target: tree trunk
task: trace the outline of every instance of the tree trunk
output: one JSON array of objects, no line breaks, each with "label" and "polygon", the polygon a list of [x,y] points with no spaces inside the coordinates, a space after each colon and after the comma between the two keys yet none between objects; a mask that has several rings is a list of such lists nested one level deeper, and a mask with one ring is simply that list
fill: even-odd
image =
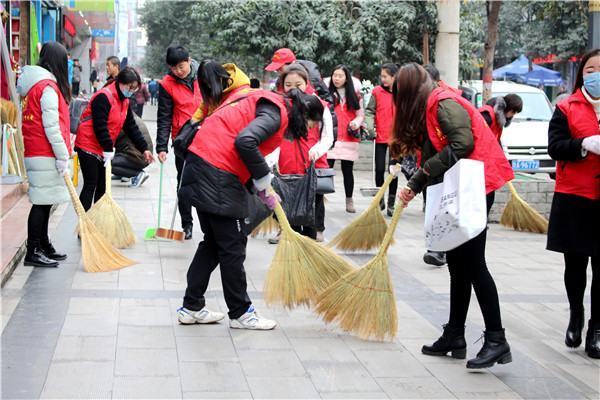
[{"label": "tree trunk", "polygon": [[484,53],[483,82],[483,105],[490,99],[492,94],[493,66],[494,56],[498,33],[498,24],[499,14],[502,2],[501,0],[486,0],[486,7],[487,21],[488,25]]}]

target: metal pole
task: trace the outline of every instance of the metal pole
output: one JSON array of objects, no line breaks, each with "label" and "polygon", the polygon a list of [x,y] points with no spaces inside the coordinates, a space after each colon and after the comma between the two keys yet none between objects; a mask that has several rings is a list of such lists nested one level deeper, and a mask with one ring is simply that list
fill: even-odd
[{"label": "metal pole", "polygon": [[439,18],[438,27],[438,33],[436,40],[435,65],[440,72],[441,79],[451,86],[458,87],[459,63],[459,52],[460,0],[437,0],[438,18]]}]

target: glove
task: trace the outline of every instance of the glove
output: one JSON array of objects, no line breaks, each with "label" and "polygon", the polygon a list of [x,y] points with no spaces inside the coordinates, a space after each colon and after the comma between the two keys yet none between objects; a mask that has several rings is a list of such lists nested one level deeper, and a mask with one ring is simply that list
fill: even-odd
[{"label": "glove", "polygon": [[401,165],[399,164],[394,164],[389,166],[389,171],[390,175],[394,175],[395,178],[397,178],[401,172]]},{"label": "glove", "polygon": [[266,191],[271,186],[271,182],[273,178],[273,174],[269,172],[268,174],[259,179],[253,179],[254,186],[256,187],[257,191]]},{"label": "glove", "polygon": [[582,142],[582,148],[588,151],[597,155],[600,155],[600,135],[595,135],[584,138]]},{"label": "glove", "polygon": [[281,199],[277,193],[270,189],[268,190],[262,190],[258,192],[258,196],[262,203],[266,205],[270,210],[274,210],[277,204],[281,202]]},{"label": "glove", "polygon": [[103,152],[103,158],[105,168],[114,158],[114,154],[115,155],[114,151],[110,151],[112,152]]},{"label": "glove", "polygon": [[55,165],[58,172],[61,176],[64,175],[68,174],[69,170],[68,169],[68,160],[64,160],[56,159],[55,161]]}]

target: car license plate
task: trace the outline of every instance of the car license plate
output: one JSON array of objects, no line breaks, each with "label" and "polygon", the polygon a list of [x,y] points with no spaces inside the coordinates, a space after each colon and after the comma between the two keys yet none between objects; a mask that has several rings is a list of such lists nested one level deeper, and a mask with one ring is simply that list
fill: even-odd
[{"label": "car license plate", "polygon": [[512,160],[512,168],[517,171],[520,170],[534,170],[539,169],[540,164],[539,160]]}]

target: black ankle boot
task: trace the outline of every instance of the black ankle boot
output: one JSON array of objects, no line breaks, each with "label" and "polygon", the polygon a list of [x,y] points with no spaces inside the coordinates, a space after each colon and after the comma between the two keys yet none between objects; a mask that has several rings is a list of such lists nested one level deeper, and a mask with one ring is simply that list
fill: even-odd
[{"label": "black ankle boot", "polygon": [[39,240],[28,240],[27,245],[27,251],[24,262],[24,266],[45,267],[58,267],[58,262],[54,260],[50,259],[46,256],[41,248]]},{"label": "black ankle boot", "polygon": [[589,320],[588,324],[588,328],[586,337],[586,341],[585,350],[589,357],[597,359],[600,359],[600,322],[596,321]]},{"label": "black ankle boot", "polygon": [[582,330],[584,326],[584,310],[583,308],[579,311],[570,310],[570,317],[568,327],[566,332],[565,341],[566,346],[575,348],[581,345],[582,339]]},{"label": "black ankle boot", "polygon": [[496,363],[505,364],[512,362],[512,357],[509,344],[506,341],[504,329],[497,331],[484,331],[484,344],[482,348],[474,359],[468,360],[466,367],[470,369],[488,368],[492,366]]},{"label": "black ankle boot", "polygon": [[387,215],[391,217],[393,215],[395,207],[395,196],[388,196],[387,211]]},{"label": "black ankle boot", "polygon": [[67,254],[59,253],[57,252],[48,238],[45,238],[47,239],[41,241],[41,248],[46,256],[50,259],[54,260],[59,261],[65,260],[67,258]]},{"label": "black ankle boot", "polygon": [[460,328],[454,328],[448,325],[444,325],[444,330],[442,336],[435,342],[431,345],[424,345],[422,348],[422,353],[427,355],[440,356],[446,356],[448,352],[451,352],[451,357],[458,359],[466,359],[466,342],[464,336],[464,327]]}]

